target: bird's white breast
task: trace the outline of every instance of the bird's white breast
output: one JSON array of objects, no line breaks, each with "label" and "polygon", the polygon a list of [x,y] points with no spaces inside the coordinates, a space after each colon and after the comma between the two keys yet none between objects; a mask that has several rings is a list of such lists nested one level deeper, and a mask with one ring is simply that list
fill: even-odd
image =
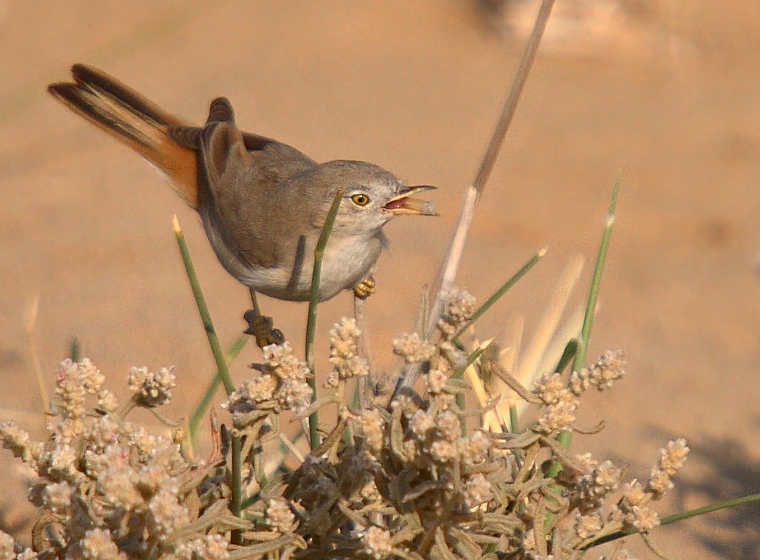
[{"label": "bird's white breast", "polygon": [[[372,267],[382,251],[382,243],[378,237],[360,239],[336,237],[329,239],[322,262],[319,293],[321,301],[332,298],[341,291],[352,288],[369,275]],[[297,282],[292,282],[293,270],[289,268],[246,268],[242,275],[239,270],[236,276],[239,281],[268,296],[293,301],[308,301],[310,294],[313,269],[313,251],[309,250],[302,263]]]}]

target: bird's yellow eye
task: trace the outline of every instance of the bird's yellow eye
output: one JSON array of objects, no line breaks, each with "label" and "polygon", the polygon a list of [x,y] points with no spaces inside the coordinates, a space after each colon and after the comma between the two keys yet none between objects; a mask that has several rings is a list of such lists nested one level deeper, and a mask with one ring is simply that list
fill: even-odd
[{"label": "bird's yellow eye", "polygon": [[362,193],[358,193],[351,196],[351,200],[357,205],[362,207],[367,205],[371,201],[368,195]]}]

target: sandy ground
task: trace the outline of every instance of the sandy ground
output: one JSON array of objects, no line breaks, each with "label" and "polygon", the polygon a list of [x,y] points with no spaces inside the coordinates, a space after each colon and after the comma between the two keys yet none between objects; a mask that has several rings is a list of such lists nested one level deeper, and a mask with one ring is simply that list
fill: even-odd
[{"label": "sandy ground", "polygon": [[[49,82],[66,79],[72,62],[99,65],[179,115],[201,122],[211,98],[224,94],[233,101],[241,127],[289,142],[317,159],[364,159],[383,165],[411,183],[435,184],[439,219],[398,219],[387,228],[393,247],[380,261],[379,291],[368,304],[378,365],[391,365],[389,346],[394,335],[411,327],[419,291],[435,274],[466,186],[472,179],[520,54],[523,20],[517,12],[486,21],[466,0],[274,2],[231,0],[215,2],[72,0],[65,2],[1,0],[0,11],[0,178],[4,202],[0,208],[0,371],[4,380],[0,415],[39,431],[39,405],[24,326],[30,298],[41,297],[36,330],[41,366],[49,385],[74,336],[116,387],[131,365],[176,365],[181,381],[172,410],[179,417],[194,403],[213,365],[170,230],[174,212],[184,226],[222,341],[231,341],[240,331],[248,294],[215,262],[196,217],[143,161],[52,102],[44,90]],[[758,416],[760,349],[760,220],[760,95],[760,8],[748,0],[717,8],[708,1],[628,2],[625,14],[605,8],[573,21],[571,0],[558,0],[565,14],[552,23],[507,141],[478,211],[459,282],[484,299],[542,245],[551,248],[545,260],[478,325],[481,336],[499,335],[511,317],[525,315],[528,339],[560,271],[576,252],[593,261],[614,177],[623,172],[618,214],[590,355],[621,346],[627,353],[629,377],[611,392],[585,399],[581,418],[590,426],[605,418],[608,426],[600,436],[576,438],[577,447],[628,465],[632,476],[645,477],[663,442],[684,435],[695,450],[672,498],[658,508],[663,514],[757,491],[760,482]],[[759,509],[752,505],[657,530],[656,541],[680,558],[760,558]],[[303,339],[306,306],[265,300],[265,308],[295,342]],[[331,322],[352,311],[347,294],[320,307],[321,349]],[[24,516],[10,496],[21,496],[22,478],[2,459],[18,492],[3,498],[4,526],[17,529]],[[257,351],[247,348],[234,373],[241,379]],[[641,558],[655,558],[634,538],[627,544]],[[587,290],[591,266],[586,266],[576,300]]]}]

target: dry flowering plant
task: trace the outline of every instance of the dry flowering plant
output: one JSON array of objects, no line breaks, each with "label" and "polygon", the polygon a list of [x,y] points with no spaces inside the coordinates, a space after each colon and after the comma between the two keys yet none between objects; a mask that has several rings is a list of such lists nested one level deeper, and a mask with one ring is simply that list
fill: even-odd
[{"label": "dry flowering plant", "polygon": [[[252,365],[257,373],[234,386],[177,223],[177,240],[228,399],[211,415],[212,454],[200,462],[189,455],[186,444],[195,432],[192,420],[186,434],[160,412],[176,384],[174,368],[132,368],[127,381],[133,397],[123,406],[104,385],[105,377],[88,359],[60,363],[45,441],[36,441],[11,421],[0,425],[0,441],[29,468],[29,499],[38,512],[28,548],[0,530],[0,560],[65,559],[109,560],[336,559],[379,560],[574,560],[595,553],[597,544],[616,541],[601,559],[631,560],[618,538],[637,533],[663,558],[648,534],[663,521],[650,506],[674,486],[672,480],[690,451],[682,438],[666,443],[646,480],[625,479],[625,467],[571,451],[572,433],[596,433],[578,426],[577,414],[586,393],[609,390],[626,372],[621,351],[607,351],[591,364],[585,363],[596,299],[613,220],[614,194],[582,323],[561,341],[561,358],[543,371],[515,372],[508,350],[499,353],[490,342],[468,346],[462,342],[464,331],[540,259],[541,251],[479,308],[473,296],[452,286],[469,225],[507,130],[554,1],[543,0],[509,97],[473,184],[468,190],[430,309],[423,297],[418,330],[398,336],[392,349],[404,362],[394,391],[373,371],[361,341],[366,324],[357,299],[357,319],[343,319],[330,331],[331,367],[318,396],[312,348],[321,261],[339,199],[334,204],[317,245],[304,361],[289,342],[263,348],[262,363]],[[284,442],[299,462],[292,469],[266,470],[264,448],[277,438]],[[302,420],[312,448],[304,457],[279,430],[284,416]],[[170,428],[170,435],[154,435],[128,419],[136,407],[149,410]],[[333,425],[319,424],[317,413],[329,405],[338,411]],[[526,422],[525,406],[535,408],[536,421]]]},{"label": "dry flowering plant", "polygon": [[[43,442],[35,442],[11,421],[1,425],[0,434],[3,443],[33,471],[28,499],[41,511],[32,531],[32,548],[21,550],[7,534],[0,535],[0,559],[58,558],[115,559],[140,558],[227,558],[227,543],[223,534],[208,528],[224,526],[223,519],[231,517],[218,499],[221,488],[208,486],[223,459],[215,459],[202,466],[193,465],[182,454],[179,432],[173,437],[148,434],[144,428],[132,424],[125,418],[134,407],[155,408],[167,403],[176,384],[172,367],[151,372],[144,368],[132,368],[128,382],[134,396],[121,409],[114,394],[103,387],[105,376],[86,358],[76,364],[68,359],[60,364],[56,380],[55,398],[47,426],[48,438]],[[233,528],[239,520],[231,519]]]},{"label": "dry flowering plant", "polygon": [[[365,408],[350,406],[350,384],[370,373],[367,361],[358,351],[359,330],[354,319],[343,319],[330,330],[332,371],[324,384],[332,393],[315,401],[309,383],[310,371],[289,343],[263,348],[263,363],[253,365],[259,374],[242,382],[225,403],[231,428],[213,431],[218,445],[207,461],[193,462],[184,453],[179,430],[171,437],[152,435],[126,419],[136,406],[154,411],[168,402],[176,383],[173,369],[132,368],[127,381],[134,396],[122,407],[104,385],[105,377],[88,359],[60,364],[46,441],[36,442],[10,421],[0,426],[0,439],[34,472],[28,498],[41,512],[32,532],[32,548],[22,548],[7,534],[0,535],[0,559],[92,559],[355,558],[376,559],[466,558],[577,559],[591,546],[611,536],[634,532],[646,534],[658,525],[658,516],[649,506],[672,487],[672,478],[690,451],[682,439],[667,443],[646,481],[623,481],[623,468],[587,455],[574,456],[556,438],[576,428],[576,412],[586,391],[605,391],[626,373],[621,351],[609,351],[581,371],[542,373],[526,388],[495,361],[472,358],[454,336],[469,322],[475,308],[474,298],[465,291],[454,291],[446,306],[433,343],[414,333],[400,335],[392,346],[408,367],[422,365],[420,389],[405,389],[385,404],[379,395]],[[338,421],[296,469],[267,481],[260,473],[263,445],[277,435],[281,414],[305,416],[327,405],[338,405]],[[513,390],[539,410],[538,420],[519,429],[512,425],[497,431],[483,429],[483,418],[494,410],[499,385]],[[474,368],[478,379],[493,375],[499,383],[480,384],[491,400],[484,407],[466,408],[459,397],[473,389],[461,376],[465,368]],[[236,435],[242,443],[242,487],[234,488],[231,443]],[[243,492],[241,513],[233,515],[229,502],[235,492]],[[619,547],[607,559],[632,558]]]}]

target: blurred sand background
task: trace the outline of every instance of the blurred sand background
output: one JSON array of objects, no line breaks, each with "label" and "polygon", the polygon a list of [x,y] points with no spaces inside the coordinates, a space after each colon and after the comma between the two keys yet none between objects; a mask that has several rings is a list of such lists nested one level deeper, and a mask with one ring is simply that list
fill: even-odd
[{"label": "blurred sand background", "polygon": [[[105,69],[175,113],[202,123],[210,99],[221,94],[231,98],[240,127],[290,143],[316,159],[362,159],[381,164],[410,183],[434,184],[439,219],[399,218],[386,229],[393,246],[380,260],[377,294],[367,303],[377,364],[391,365],[390,340],[412,325],[420,288],[435,275],[467,184],[472,181],[518,61],[534,4],[516,2],[494,13],[473,0],[365,1],[226,1],[0,0],[0,189],[0,371],[3,381],[0,415],[40,434],[40,408],[24,326],[30,298],[41,296],[36,330],[41,366],[51,389],[57,362],[67,356],[72,336],[121,392],[130,365],[176,365],[180,384],[170,411],[179,417],[195,403],[214,366],[171,231],[171,215],[179,214],[222,342],[229,343],[241,332],[248,293],[217,264],[196,217],[146,163],[54,102],[45,91],[47,83],[67,79],[70,64],[82,61]],[[575,437],[576,447],[629,466],[630,475],[645,479],[661,445],[671,437],[685,435],[694,451],[670,499],[656,508],[664,514],[758,491],[760,480],[758,423],[760,383],[760,188],[760,8],[755,2],[560,0],[502,153],[480,205],[459,281],[483,300],[542,246],[549,245],[548,257],[477,325],[481,337],[501,334],[510,316],[525,315],[528,339],[567,259],[579,252],[588,259],[575,302],[585,295],[613,181],[623,170],[618,212],[589,359],[612,347],[626,350],[629,376],[609,393],[586,397],[581,407],[582,424],[608,423],[599,437]],[[656,530],[656,541],[680,558],[760,558],[760,509],[752,505]],[[4,526],[20,531],[26,511],[14,504],[22,496],[23,480],[4,451],[5,491],[0,505]],[[261,299],[265,309],[300,349],[307,306]],[[345,294],[320,307],[319,330],[323,356],[328,327],[351,310],[351,298]],[[233,368],[238,380],[259,354],[249,346]],[[655,558],[633,537],[626,546],[641,558]]]}]

